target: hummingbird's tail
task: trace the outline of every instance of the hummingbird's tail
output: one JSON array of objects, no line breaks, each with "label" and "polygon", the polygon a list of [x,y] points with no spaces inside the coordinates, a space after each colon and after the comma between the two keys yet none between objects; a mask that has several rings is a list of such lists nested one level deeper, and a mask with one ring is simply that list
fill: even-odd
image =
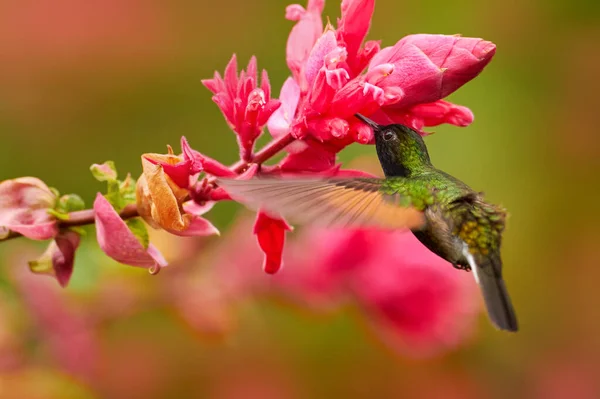
[{"label": "hummingbird's tail", "polygon": [[514,332],[518,331],[518,324],[515,312],[504,281],[501,274],[502,263],[499,254],[492,253],[486,256],[477,256],[477,262],[467,248],[464,253],[472,269],[475,278],[482,292],[486,308],[490,319],[498,329]]}]

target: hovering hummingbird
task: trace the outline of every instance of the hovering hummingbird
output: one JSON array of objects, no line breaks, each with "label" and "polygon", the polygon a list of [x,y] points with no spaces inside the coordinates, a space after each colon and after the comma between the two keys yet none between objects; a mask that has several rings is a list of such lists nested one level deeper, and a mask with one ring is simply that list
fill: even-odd
[{"label": "hovering hummingbird", "polygon": [[255,179],[247,180],[218,179],[216,183],[225,188],[230,195],[241,202],[298,222],[340,227],[364,227],[371,226],[398,229],[410,229],[420,242],[433,252],[452,264],[456,268],[472,272],[481,289],[489,317],[497,328],[513,332],[518,330],[517,319],[502,276],[502,264],[500,252],[502,234],[505,224],[506,210],[485,202],[480,193],[476,192],[461,181],[433,167],[423,138],[415,131],[401,124],[381,125],[357,113],[356,117],[374,129],[377,154],[386,178]]}]

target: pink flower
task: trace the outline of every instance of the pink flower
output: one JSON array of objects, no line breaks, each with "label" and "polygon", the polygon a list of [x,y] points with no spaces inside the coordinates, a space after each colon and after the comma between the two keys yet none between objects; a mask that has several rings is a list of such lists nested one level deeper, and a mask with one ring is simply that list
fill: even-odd
[{"label": "pink flower", "polygon": [[75,254],[80,242],[80,235],[72,231],[66,231],[57,235],[50,244],[47,249],[41,257],[34,261],[29,261],[29,266],[34,273],[48,274],[54,276],[62,287],[66,287],[72,274]]},{"label": "pink flower", "polygon": [[94,202],[95,217],[97,238],[100,247],[108,256],[121,263],[139,267],[151,268],[151,270],[158,270],[168,264],[158,250],[151,244],[145,247],[132,232],[104,196],[98,193]]},{"label": "pink flower", "polygon": [[35,177],[23,177],[18,179],[7,180],[0,182],[0,236],[3,229],[13,231],[35,240],[44,240],[52,238],[58,234],[58,230],[55,219],[47,212],[56,205],[57,195],[44,183]]},{"label": "pink flower", "polygon": [[270,98],[271,90],[270,85],[266,71],[262,71],[260,87],[258,81],[257,61],[255,57],[251,58],[246,70],[242,70],[238,76],[236,55],[234,55],[226,67],[223,77],[216,71],[213,78],[201,81],[214,94],[213,101],[218,105],[230,126],[236,132],[240,150],[241,158],[247,161],[251,161],[254,142],[262,132],[263,127],[276,109],[280,106],[280,102]]},{"label": "pink flower", "polygon": [[[279,100],[270,99],[270,87],[265,72],[258,89],[256,60],[252,58],[246,70],[238,74],[235,55],[230,61],[223,76],[215,73],[214,78],[203,81],[237,136],[241,151],[241,160],[230,169],[188,147],[183,151],[197,170],[218,177],[233,177],[241,171],[252,171],[255,166],[261,175],[318,174],[326,176],[354,176],[362,173],[354,171],[342,171],[336,163],[336,154],[352,143],[370,144],[374,142],[373,130],[353,117],[357,113],[368,114],[381,123],[402,123],[424,133],[423,128],[444,123],[466,126],[473,121],[473,115],[468,108],[450,103],[442,99],[479,74],[495,54],[495,44],[479,39],[440,35],[410,35],[383,50],[377,41],[365,41],[374,11],[374,0],[343,0],[341,17],[335,28],[329,24],[324,28],[321,16],[324,0],[309,0],[307,8],[297,5],[286,7],[286,19],[297,21],[289,36],[286,49],[286,60],[292,75],[282,86]],[[284,232],[288,226],[276,223],[259,215],[255,229],[260,246],[266,252],[265,271],[274,272],[279,269],[282,253]],[[263,166],[264,157],[253,158],[253,146],[265,123],[274,139],[272,145],[289,153],[277,165]],[[209,178],[189,192],[195,202],[231,198],[222,188],[212,189]]]},{"label": "pink flower", "polygon": [[[479,74],[495,53],[495,44],[478,39],[441,35],[409,35],[392,46],[380,50],[378,42],[363,42],[369,28],[375,1],[344,0],[337,30],[329,26],[315,38],[314,33],[321,27],[320,8],[311,2],[308,11],[298,12],[302,17],[293,29],[288,42],[288,61],[295,85],[288,80],[281,92],[282,107],[280,113],[275,113],[269,123],[270,132],[275,136],[290,132],[293,136],[310,144],[314,140],[328,143],[330,150],[335,153],[352,142],[372,143],[372,136],[352,116],[358,112],[368,115],[376,114],[375,118],[383,121],[405,123],[418,130],[442,123],[450,123],[460,126],[467,126],[474,118],[468,109],[445,102],[436,103]],[[298,31],[311,32],[302,37]],[[426,103],[426,109],[414,108]],[[304,10],[296,6],[289,6],[295,10]]]}]

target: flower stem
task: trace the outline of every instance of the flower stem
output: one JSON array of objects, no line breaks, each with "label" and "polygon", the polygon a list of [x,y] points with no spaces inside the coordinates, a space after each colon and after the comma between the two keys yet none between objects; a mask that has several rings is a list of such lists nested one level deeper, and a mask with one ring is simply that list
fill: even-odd
[{"label": "flower stem", "polygon": [[[69,213],[69,220],[61,220],[57,222],[59,229],[65,229],[65,228],[81,226],[92,224],[95,222],[95,214],[93,209],[88,209],[84,210]],[[125,220],[139,216],[136,204],[129,204],[120,213],[121,218]],[[9,240],[15,238],[21,237],[22,235],[11,230],[8,235],[0,239],[0,242]]]},{"label": "flower stem", "polygon": [[[273,140],[263,147],[260,151],[256,153],[252,159],[252,163],[261,164],[265,162],[277,154],[281,151],[288,145],[292,143],[295,139],[289,131],[288,133],[274,140]],[[234,164],[230,167],[232,171],[239,174],[245,171],[249,165],[249,163],[241,160]]]},{"label": "flower stem", "polygon": [[[277,154],[296,139],[290,133],[288,133],[270,142],[252,157],[252,163],[261,164],[265,162]],[[95,223],[95,216],[93,208],[69,213],[69,219],[57,221],[59,229],[88,225]],[[136,204],[129,204],[120,213],[121,218],[124,220],[139,216]],[[231,166],[230,169],[237,174],[244,172],[251,164],[243,160],[240,160]],[[0,242],[7,241],[11,239],[21,237],[21,234],[11,231],[4,237],[0,238]],[[214,179],[209,179],[209,183],[214,184]]]}]

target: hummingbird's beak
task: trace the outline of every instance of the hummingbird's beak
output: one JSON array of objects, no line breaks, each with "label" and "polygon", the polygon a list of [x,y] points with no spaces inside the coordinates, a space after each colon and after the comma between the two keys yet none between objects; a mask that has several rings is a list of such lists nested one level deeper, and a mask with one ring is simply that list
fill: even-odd
[{"label": "hummingbird's beak", "polygon": [[374,132],[378,132],[381,128],[381,125],[378,124],[372,120],[358,113],[354,114],[354,116],[366,124],[373,128]]}]

